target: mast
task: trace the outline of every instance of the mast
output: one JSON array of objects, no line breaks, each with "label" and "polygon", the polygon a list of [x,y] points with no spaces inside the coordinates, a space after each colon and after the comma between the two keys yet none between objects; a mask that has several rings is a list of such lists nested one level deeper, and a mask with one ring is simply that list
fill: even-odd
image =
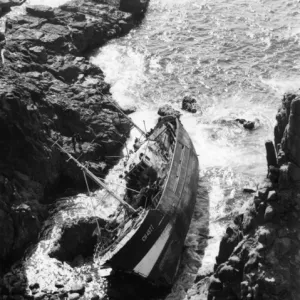
[{"label": "mast", "polygon": [[110,99],[106,98],[106,100],[108,100],[125,118],[138,130],[142,135],[146,136],[146,133],[138,126],[122,111],[120,107],[118,107],[118,105],[112,102]]},{"label": "mast", "polygon": [[77,166],[81,168],[85,174],[89,176],[92,180],[100,186],[102,187],[112,196],[118,201],[127,209],[131,212],[136,212],[136,210],[130,205],[122,199],[111,190],[96,176],[90,171],[88,169],[69,153],[60,146],[57,142],[57,141],[52,145],[55,145],[63,152],[68,155],[69,159],[73,160],[77,165]]}]

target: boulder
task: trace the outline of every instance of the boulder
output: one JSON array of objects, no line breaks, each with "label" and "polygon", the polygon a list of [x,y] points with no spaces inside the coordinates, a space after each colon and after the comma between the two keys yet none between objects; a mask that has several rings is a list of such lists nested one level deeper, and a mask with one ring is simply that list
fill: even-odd
[{"label": "boulder", "polygon": [[179,118],[181,114],[180,113],[180,112],[174,109],[171,105],[167,104],[159,108],[158,112],[158,116],[159,115],[163,117],[164,116],[172,115]]},{"label": "boulder", "polygon": [[249,121],[245,119],[244,119],[239,118],[235,119],[235,121],[243,125],[244,128],[250,130],[254,129],[255,125],[255,122],[253,121]]},{"label": "boulder", "polygon": [[192,113],[196,113],[197,112],[196,105],[197,102],[196,99],[190,96],[185,96],[182,101],[182,109]]},{"label": "boulder", "polygon": [[220,243],[218,256],[216,257],[216,261],[218,265],[224,262],[229,258],[233,251],[233,250],[242,239],[242,235],[240,231],[237,228],[233,227],[228,227],[226,231],[226,233],[223,237]]},{"label": "boulder", "polygon": [[68,299],[71,300],[76,300],[80,298],[82,296],[78,293],[71,293],[68,295]]},{"label": "boulder", "polygon": [[265,246],[270,246],[274,241],[276,237],[276,234],[274,229],[269,227],[260,227],[257,232],[258,237],[258,241],[264,245]]},{"label": "boulder", "polygon": [[149,2],[149,0],[119,0],[120,2],[120,4],[119,9],[123,11],[135,14],[141,14],[145,12],[148,6]]},{"label": "boulder", "polygon": [[269,205],[268,204],[265,210],[264,216],[264,220],[265,222],[269,222],[272,221],[272,220],[274,217],[276,213],[276,212],[273,206]]},{"label": "boulder", "polygon": [[254,129],[255,125],[255,122],[253,121],[245,121],[247,122],[243,123],[243,127],[246,129],[250,130]]},{"label": "boulder", "polygon": [[222,283],[232,283],[241,279],[241,272],[229,265],[226,265],[226,264],[220,268],[217,272],[217,274],[219,278]]}]

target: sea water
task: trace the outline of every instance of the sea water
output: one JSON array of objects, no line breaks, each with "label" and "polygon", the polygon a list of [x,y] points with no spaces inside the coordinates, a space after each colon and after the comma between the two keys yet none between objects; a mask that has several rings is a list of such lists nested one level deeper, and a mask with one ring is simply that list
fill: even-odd
[{"label": "sea water", "polygon": [[[92,63],[100,67],[104,71],[105,79],[111,86],[111,92],[115,100],[123,107],[136,107],[136,112],[130,116],[141,128],[152,129],[158,117],[157,111],[160,106],[168,104],[182,113],[181,120],[192,139],[199,157],[200,167],[200,176],[196,208],[187,239],[178,279],[167,299],[184,299],[189,293],[195,278],[207,275],[212,272],[218,250],[220,240],[227,226],[237,214],[243,211],[250,196],[243,193],[243,187],[250,184],[254,186],[266,177],[267,170],[264,143],[267,139],[273,139],[273,128],[275,124],[275,116],[283,93],[300,89],[300,47],[299,43],[300,31],[300,0],[255,0],[251,1],[237,0],[151,0],[145,18],[139,26],[124,37],[111,41],[106,45],[93,53],[90,59]],[[185,95],[190,95],[197,100],[197,112],[193,114],[181,110],[181,101]],[[30,0],[29,4],[43,4],[56,6],[66,1],[60,0]],[[254,130],[247,130],[234,120],[238,118],[256,122]],[[205,288],[203,294],[196,299],[205,299]]]}]

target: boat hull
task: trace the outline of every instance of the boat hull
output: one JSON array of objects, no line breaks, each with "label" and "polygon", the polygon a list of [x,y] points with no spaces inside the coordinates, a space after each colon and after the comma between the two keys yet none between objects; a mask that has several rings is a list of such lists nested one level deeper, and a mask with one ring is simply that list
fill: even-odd
[{"label": "boat hull", "polygon": [[177,124],[176,137],[176,142],[169,174],[160,200],[155,209],[149,210],[141,223],[129,239],[121,241],[117,248],[111,252],[111,257],[104,263],[117,270],[121,270],[135,273],[157,284],[169,285],[173,283],[176,274],[181,253],[191,220],[195,205],[199,176],[199,167],[198,158],[191,140],[181,123],[176,119]]}]

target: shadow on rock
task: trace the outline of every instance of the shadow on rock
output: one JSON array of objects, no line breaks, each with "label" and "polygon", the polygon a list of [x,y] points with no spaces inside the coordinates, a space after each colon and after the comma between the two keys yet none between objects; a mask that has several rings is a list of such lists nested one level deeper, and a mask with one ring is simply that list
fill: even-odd
[{"label": "shadow on rock", "polygon": [[[10,297],[7,299],[22,299],[21,296],[28,295],[32,293],[30,292],[34,293],[38,291],[39,287],[38,285],[30,285],[28,290],[28,282],[25,270],[22,263],[21,262],[17,264],[16,264],[11,268],[9,272],[4,275],[0,282],[0,299],[4,299],[5,296]],[[1,272],[0,274],[2,276]],[[3,270],[0,271],[2,272]]]},{"label": "shadow on rock", "polygon": [[107,292],[107,296],[109,300],[123,300],[130,299],[134,300],[163,299],[170,292],[169,288],[163,287],[157,287],[152,285],[145,280],[134,275],[125,274],[121,273],[116,273],[108,278]]}]

